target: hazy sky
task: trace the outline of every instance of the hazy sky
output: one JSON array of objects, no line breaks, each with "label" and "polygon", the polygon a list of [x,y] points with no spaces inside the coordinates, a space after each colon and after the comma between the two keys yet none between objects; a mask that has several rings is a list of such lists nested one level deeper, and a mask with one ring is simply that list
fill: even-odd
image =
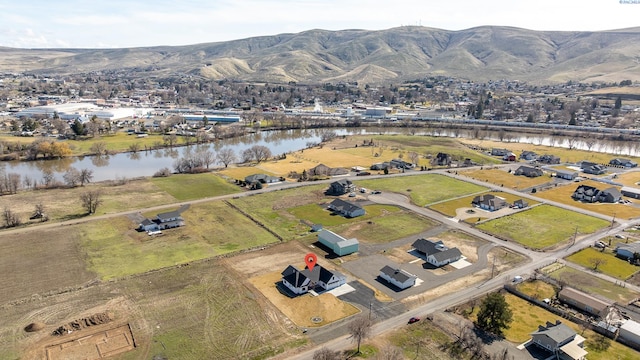
[{"label": "hazy sky", "polygon": [[0,0],[0,46],[27,48],[45,48],[68,47],[97,48],[167,45],[180,45],[231,40],[264,35],[298,32],[311,29],[339,30],[344,29],[361,29],[376,30],[408,25],[419,25],[450,30],[459,30],[484,25],[505,25],[537,30],[608,30],[640,26],[640,4],[622,4],[620,0],[377,0],[108,0]]}]

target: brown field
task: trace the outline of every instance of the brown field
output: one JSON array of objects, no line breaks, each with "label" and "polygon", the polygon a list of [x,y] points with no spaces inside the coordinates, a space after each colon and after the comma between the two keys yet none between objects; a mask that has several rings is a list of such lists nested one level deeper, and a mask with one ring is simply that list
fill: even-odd
[{"label": "brown field", "polygon": [[638,188],[640,187],[638,184],[640,181],[640,171],[630,171],[632,172],[627,172],[620,174],[618,174],[616,179],[613,181],[615,181],[622,184],[626,186]]},{"label": "brown field", "polygon": [[75,337],[82,336],[81,338],[71,339],[64,342],[52,345],[46,347],[46,360],[97,360],[117,355],[135,349],[135,344],[129,324],[117,327],[88,334],[79,334]]},{"label": "brown field", "polygon": [[618,218],[625,219],[630,219],[640,216],[640,209],[632,205],[639,203],[638,200],[630,199],[633,204],[621,204],[617,203],[613,204],[607,203],[585,203],[573,200],[571,196],[575,190],[580,185],[586,185],[593,186],[599,189],[603,190],[611,186],[599,182],[588,180],[577,183],[570,183],[547,190],[538,192],[534,195],[538,197],[543,198],[577,207],[583,209]]},{"label": "brown field", "polygon": [[548,174],[539,177],[531,178],[524,176],[517,176],[512,173],[509,173],[506,169],[486,168],[485,169],[479,170],[461,171],[460,174],[466,176],[479,180],[491,183],[496,185],[519,190],[542,185],[553,180]]}]

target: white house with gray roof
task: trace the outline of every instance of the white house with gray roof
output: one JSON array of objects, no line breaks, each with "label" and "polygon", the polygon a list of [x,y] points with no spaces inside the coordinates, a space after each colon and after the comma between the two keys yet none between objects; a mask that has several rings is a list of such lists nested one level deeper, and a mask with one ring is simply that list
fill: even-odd
[{"label": "white house with gray roof", "polygon": [[425,255],[427,262],[436,267],[440,267],[458,260],[462,258],[462,254],[458,248],[447,248],[441,240],[433,241],[421,238],[415,241],[411,246],[418,252]]},{"label": "white house with gray roof", "polygon": [[404,270],[386,265],[380,270],[379,277],[385,280],[396,287],[402,290],[409,288],[415,285],[416,280],[417,276],[410,273]]},{"label": "white house with gray roof", "polygon": [[588,353],[584,348],[584,343],[585,339],[570,328],[558,320],[554,323],[547,322],[544,326],[539,326],[538,330],[530,334],[532,338],[531,342],[541,348],[555,355],[551,358],[577,360],[585,360]]},{"label": "white house with gray roof", "polygon": [[138,229],[142,231],[156,231],[179,227],[184,226],[185,224],[184,220],[181,216],[181,213],[187,209],[188,209],[189,205],[182,205],[178,210],[156,214],[156,218],[152,219],[145,218],[139,225]]}]

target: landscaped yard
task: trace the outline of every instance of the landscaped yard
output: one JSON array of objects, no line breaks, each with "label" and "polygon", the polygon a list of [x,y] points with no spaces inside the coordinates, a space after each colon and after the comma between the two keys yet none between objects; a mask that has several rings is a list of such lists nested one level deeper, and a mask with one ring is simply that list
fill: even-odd
[{"label": "landscaped yard", "polygon": [[517,176],[512,172],[510,173],[504,169],[492,168],[486,168],[481,170],[476,170],[460,171],[459,174],[465,176],[478,180],[488,182],[499,186],[519,190],[539,186],[554,180],[547,174],[538,177],[532,178],[521,175]]},{"label": "landscaped yard", "polygon": [[559,266],[547,275],[555,279],[587,293],[597,294],[618,303],[627,304],[640,296],[640,294],[629,289],[599,278],[595,276],[579,270],[566,266]]},{"label": "landscaped yard", "polygon": [[570,239],[574,234],[577,227],[578,235],[590,234],[610,224],[609,222],[604,220],[548,205],[539,205],[525,211],[484,222],[476,225],[479,229],[493,234],[501,238],[517,242],[527,247],[535,249],[542,249],[553,246]]},{"label": "landscaped yard", "polygon": [[157,186],[173,196],[177,201],[191,200],[235,193],[244,191],[239,187],[217,175],[210,173],[203,173],[199,174],[177,174],[166,177],[151,178],[151,181]]},{"label": "landscaped yard", "polygon": [[625,280],[634,275],[640,268],[628,262],[617,257],[612,253],[608,251],[603,252],[591,247],[582,250],[567,257],[566,259],[587,268],[592,269],[598,268],[596,270],[603,273],[620,279]]},{"label": "landscaped yard", "polygon": [[414,204],[420,206],[424,206],[453,198],[482,192],[488,190],[486,187],[481,186],[458,180],[443,175],[423,173],[420,173],[414,176],[406,176],[400,177],[354,181],[358,185],[370,189],[375,189],[400,193],[409,196]]},{"label": "landscaped yard", "polygon": [[583,209],[618,218],[625,219],[635,218],[640,216],[640,208],[628,204],[610,203],[586,203],[574,200],[571,196],[579,185],[585,185],[591,186],[604,190],[612,186],[599,182],[588,180],[578,183],[571,183],[553,188],[549,190],[537,192],[535,195],[538,197],[577,207]]},{"label": "landscaped yard", "polygon": [[[89,226],[83,226],[80,231],[82,247],[86,255],[87,268],[97,273],[104,280],[143,272],[267,244],[279,241],[275,237],[240,213],[222,202],[210,202],[193,205],[182,214],[187,226],[163,231],[162,235],[150,236],[143,232],[138,232],[133,229],[138,226],[125,217],[94,222]],[[143,215],[154,217],[155,213]],[[243,229],[240,233],[236,229]]]},{"label": "landscaped yard", "polygon": [[[456,210],[462,208],[471,208],[473,207],[471,203],[474,198],[477,194],[458,198],[447,201],[437,203],[429,206],[429,208],[448,216],[455,217],[457,212]],[[506,202],[513,204],[515,200],[521,199],[527,202],[531,206],[538,204],[536,200],[531,200],[525,197],[503,192],[488,192],[484,194],[491,194],[505,199]],[[473,217],[487,218],[491,216],[491,212],[476,209],[473,215]]]}]

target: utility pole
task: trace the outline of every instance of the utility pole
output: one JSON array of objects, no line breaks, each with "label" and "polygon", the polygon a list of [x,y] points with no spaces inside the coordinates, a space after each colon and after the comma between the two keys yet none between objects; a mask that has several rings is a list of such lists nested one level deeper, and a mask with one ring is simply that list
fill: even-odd
[{"label": "utility pole", "polygon": [[372,303],[370,300],[369,313],[368,319],[371,320],[372,312]]},{"label": "utility pole", "polygon": [[616,214],[614,211],[611,223],[611,226],[609,227],[613,228],[614,226]]},{"label": "utility pole", "polygon": [[578,228],[578,226],[576,226],[574,234],[573,239],[571,246],[573,246],[575,244],[577,236]]}]

